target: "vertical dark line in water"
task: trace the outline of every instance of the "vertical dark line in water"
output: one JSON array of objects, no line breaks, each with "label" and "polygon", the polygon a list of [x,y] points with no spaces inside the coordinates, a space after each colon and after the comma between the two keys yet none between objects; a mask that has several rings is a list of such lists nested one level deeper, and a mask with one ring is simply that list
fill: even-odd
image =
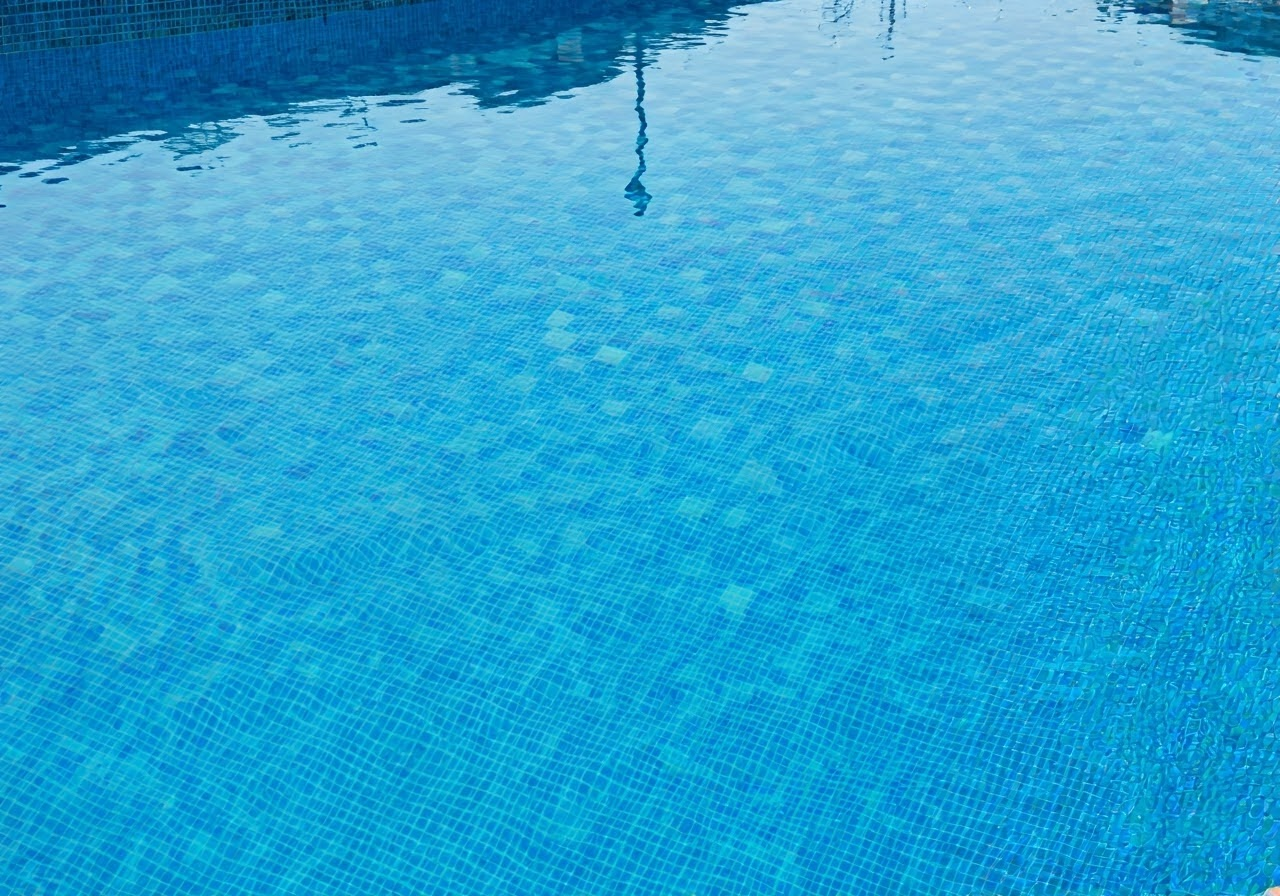
[{"label": "vertical dark line in water", "polygon": [[[885,49],[888,54],[885,59],[892,58],[893,54],[893,35],[897,17],[896,0],[889,0],[888,15],[887,32],[885,36]],[[903,12],[905,16],[905,0],[903,1]]]},{"label": "vertical dark line in water", "polygon": [[645,86],[643,73],[644,65],[644,53],[643,38],[637,33],[635,53],[636,99],[635,107],[639,123],[635,152],[638,159],[637,169],[626,187],[624,194],[636,209],[634,216],[643,216],[652,198],[641,182],[641,177],[647,170],[644,153],[644,149],[648,142],[647,133],[647,121],[643,106],[645,95]]}]

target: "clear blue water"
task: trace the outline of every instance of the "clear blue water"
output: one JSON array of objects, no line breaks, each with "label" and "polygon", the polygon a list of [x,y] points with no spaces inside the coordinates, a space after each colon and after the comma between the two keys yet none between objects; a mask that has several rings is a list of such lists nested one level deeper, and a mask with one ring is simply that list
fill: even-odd
[{"label": "clear blue water", "polygon": [[1273,10],[1264,4],[1051,7],[1044,3],[898,3],[497,7],[482,27],[441,5],[58,55],[1,57],[0,229],[0,894],[1000,894],[1253,894],[1280,881],[1280,440],[1280,75]]}]

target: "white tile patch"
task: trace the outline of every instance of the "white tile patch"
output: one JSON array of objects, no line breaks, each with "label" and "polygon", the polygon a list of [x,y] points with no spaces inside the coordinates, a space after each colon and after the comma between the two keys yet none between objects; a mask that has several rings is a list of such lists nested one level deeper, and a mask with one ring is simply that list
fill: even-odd
[{"label": "white tile patch", "polygon": [[601,406],[601,411],[605,414],[612,417],[621,417],[630,407],[630,403],[614,400],[605,400]]},{"label": "white tile patch", "polygon": [[161,273],[150,278],[143,284],[139,291],[142,295],[150,295],[181,290],[185,287],[184,282],[169,274]]},{"label": "white tile patch", "polygon": [[225,286],[233,288],[242,288],[251,285],[256,282],[258,278],[249,272],[237,271],[226,276],[222,281]]},{"label": "white tile patch", "polygon": [[712,508],[714,502],[710,499],[691,496],[685,496],[679,503],[676,510],[677,514],[688,519],[699,519],[706,515]]},{"label": "white tile patch", "polygon": [[712,415],[701,419],[695,424],[690,433],[692,438],[700,440],[713,440],[721,438],[732,428],[732,419],[725,417]]},{"label": "white tile patch", "polygon": [[550,328],[556,330],[561,330],[567,327],[574,319],[575,316],[562,310],[556,310],[546,319],[546,325]]},{"label": "white tile patch", "polygon": [[559,289],[576,294],[584,292],[589,289],[589,284],[581,279],[567,275],[562,274],[556,278],[555,286]]},{"label": "white tile patch", "polygon": [[601,347],[596,353],[594,357],[595,361],[610,365],[615,365],[621,362],[627,356],[627,352],[618,348],[606,345]]},{"label": "white tile patch", "polygon": [[32,572],[35,567],[34,561],[28,558],[22,557],[15,557],[10,560],[6,567],[6,571],[20,575],[26,575]]},{"label": "white tile patch", "polygon": [[565,355],[555,359],[554,366],[575,372],[580,372],[585,369],[586,363],[580,358],[568,355]]},{"label": "white tile patch", "polygon": [[755,594],[753,589],[735,585],[728,585],[720,596],[720,603],[732,617],[741,618],[745,613]]},{"label": "white tile patch", "polygon": [[766,382],[773,376],[773,369],[753,362],[747,364],[742,373],[743,378],[749,381],[762,384]]},{"label": "white tile patch", "polygon": [[562,329],[552,329],[545,334],[543,338],[543,343],[552,348],[562,351],[568,350],[576,341],[577,336]]},{"label": "white tile patch", "polygon": [[465,272],[450,269],[443,272],[436,282],[436,285],[442,287],[453,287],[460,286],[465,283],[470,279],[470,275]]},{"label": "white tile patch", "polygon": [[771,468],[752,460],[745,463],[739,472],[737,479],[740,483],[751,486],[766,493],[775,493],[778,489],[777,478]]}]

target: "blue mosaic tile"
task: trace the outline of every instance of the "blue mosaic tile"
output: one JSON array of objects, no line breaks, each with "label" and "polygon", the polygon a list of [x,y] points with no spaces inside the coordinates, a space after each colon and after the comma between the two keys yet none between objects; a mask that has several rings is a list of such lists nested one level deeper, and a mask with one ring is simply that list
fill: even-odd
[{"label": "blue mosaic tile", "polygon": [[435,3],[1,58],[0,207],[0,782],[0,891],[24,894],[897,894],[1253,896],[1280,884],[1279,593],[1280,225],[1276,172],[1280,90],[1268,3],[1109,4],[1073,10],[974,3],[563,4]]},{"label": "blue mosaic tile", "polygon": [[323,18],[330,14],[391,7],[416,0],[8,0],[0,14],[0,53],[38,51],[59,48],[77,48],[118,42],[158,38],[313,18]]}]

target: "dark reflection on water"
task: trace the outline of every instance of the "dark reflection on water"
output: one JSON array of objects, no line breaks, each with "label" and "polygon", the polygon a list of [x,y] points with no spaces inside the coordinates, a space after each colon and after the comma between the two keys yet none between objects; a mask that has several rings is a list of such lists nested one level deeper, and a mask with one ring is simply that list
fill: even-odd
[{"label": "dark reflection on water", "polygon": [[[878,16],[881,27],[879,39],[886,60],[894,56],[894,31],[900,20],[907,16],[907,0],[875,0],[879,3]],[[852,19],[856,7],[862,5],[861,0],[824,0],[822,11],[822,29],[829,36],[836,40]]]},{"label": "dark reflection on water", "polygon": [[[432,3],[251,28],[92,47],[0,56],[0,164],[0,175],[18,170],[21,163],[45,158],[51,162],[38,174],[146,139],[167,141],[178,154],[208,151],[235,136],[234,129],[215,124],[247,115],[269,116],[288,140],[290,117],[298,103],[333,100],[359,129],[367,97],[403,97],[382,100],[379,105],[405,105],[407,117],[418,102],[409,95],[452,84],[486,109],[534,105],[627,72],[634,73],[642,91],[645,54],[671,46],[697,45],[723,32],[738,3],[727,0],[517,0],[438,0]],[[637,210],[643,204],[643,107],[638,97],[640,169],[635,180]]]},{"label": "dark reflection on water", "polygon": [[1280,56],[1280,3],[1275,0],[1125,0],[1117,3],[1099,3],[1099,11],[1109,19],[1122,19],[1135,16],[1171,26],[1188,41],[1212,46],[1223,51],[1248,55]]},{"label": "dark reflection on water", "polygon": [[636,109],[638,120],[638,129],[636,144],[637,167],[635,173],[627,185],[624,194],[633,205],[635,209],[634,215],[638,217],[643,216],[652,198],[640,180],[641,176],[647,171],[644,150],[648,142],[647,131],[648,125],[644,110],[645,87],[643,73],[645,61],[643,44],[638,41],[635,51]]}]

